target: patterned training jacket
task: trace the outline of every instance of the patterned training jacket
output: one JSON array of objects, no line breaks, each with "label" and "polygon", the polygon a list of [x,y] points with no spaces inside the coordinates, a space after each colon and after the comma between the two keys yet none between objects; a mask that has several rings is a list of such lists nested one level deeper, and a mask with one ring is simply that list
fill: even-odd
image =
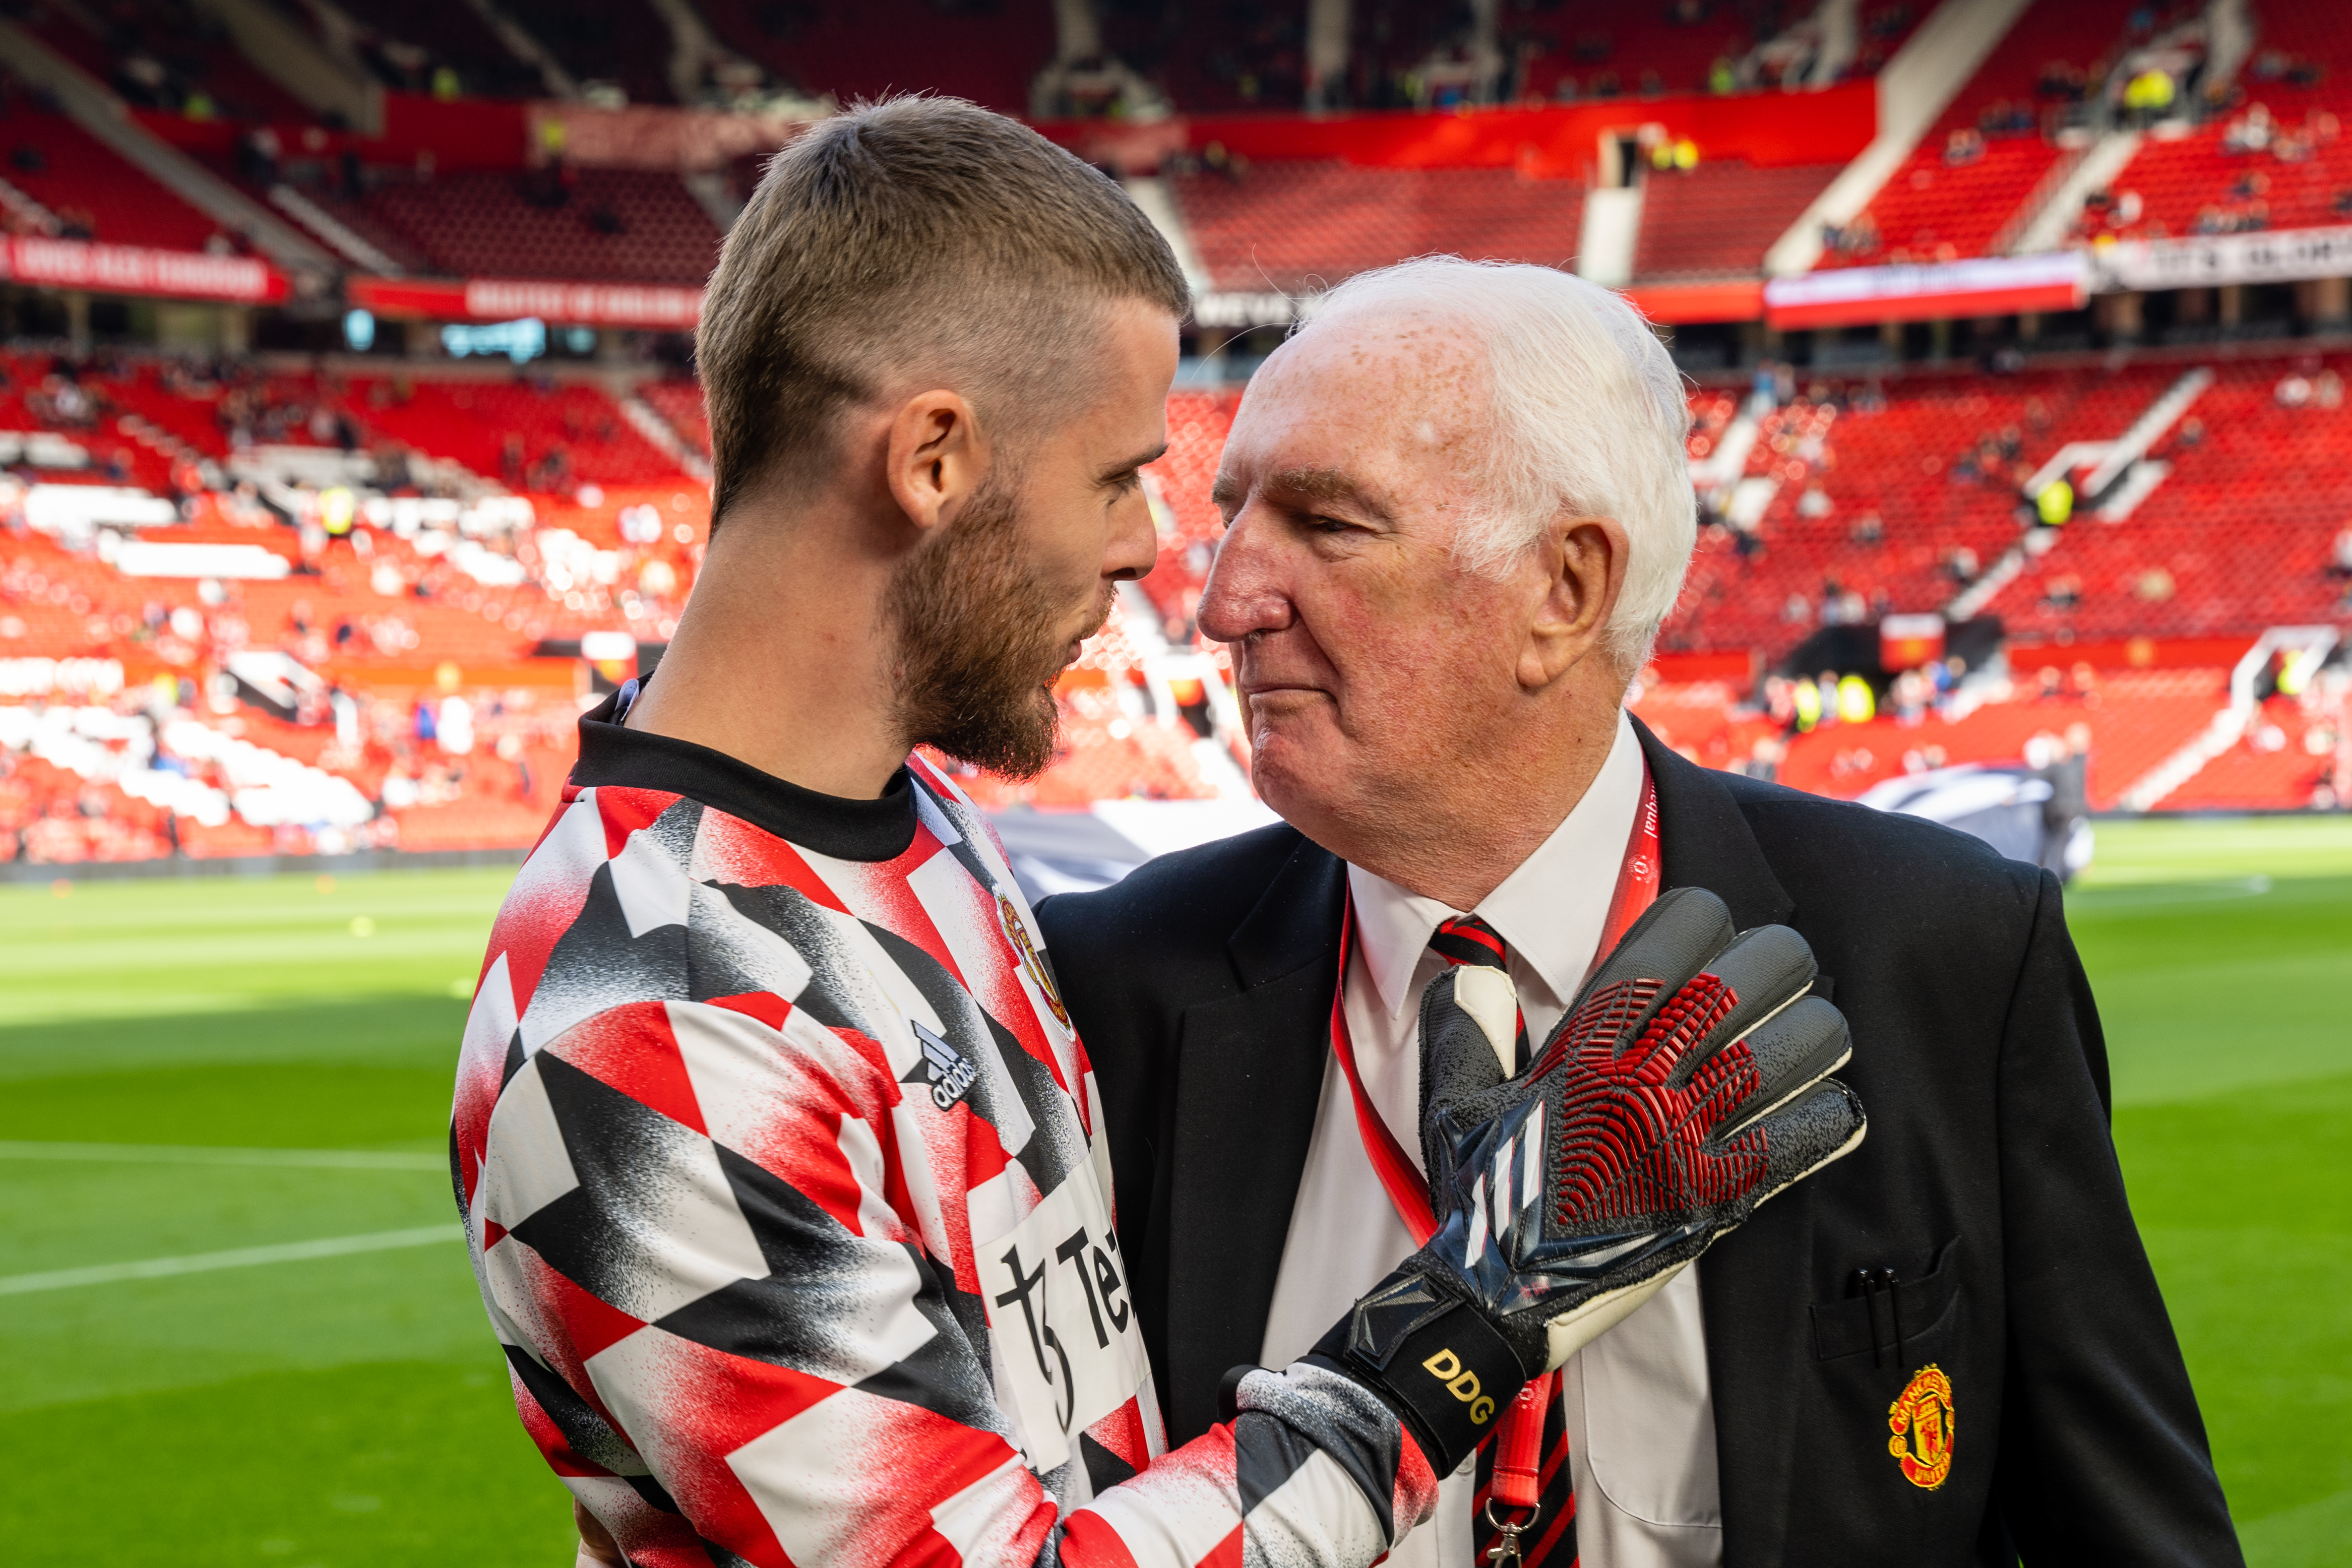
[{"label": "patterned training jacket", "polygon": [[500,910],[466,1030],[452,1117],[452,1174],[483,1299],[508,1359],[518,1412],[552,1469],[643,1568],[982,1563],[1185,1568],[1206,1563],[1364,1568],[1432,1510],[1436,1478],[1393,1414],[1352,1382],[1307,1364],[1244,1379],[1236,1421],[1169,1453],[1114,1228],[1109,1166],[1094,1080],[1001,844],[953,782],[917,759],[873,802],[814,796],[709,749],[621,728],[608,705],[582,722],[582,758],[562,806]]}]

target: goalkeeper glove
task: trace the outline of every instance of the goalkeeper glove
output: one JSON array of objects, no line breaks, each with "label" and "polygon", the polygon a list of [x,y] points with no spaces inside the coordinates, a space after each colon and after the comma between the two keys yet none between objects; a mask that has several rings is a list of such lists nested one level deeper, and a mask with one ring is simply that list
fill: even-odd
[{"label": "goalkeeper glove", "polygon": [[1521,1387],[1622,1319],[1767,1198],[1858,1146],[1867,1125],[1858,1099],[1829,1075],[1851,1055],[1845,1019],[1829,1002],[1806,996],[1817,971],[1808,946],[1793,929],[1773,925],[1737,935],[1725,904],[1709,891],[1686,887],[1664,894],[1594,973],[1524,1074],[1507,1082],[1501,1066],[1515,1036],[1516,998],[1502,970],[1462,967],[1437,977],[1423,1000],[1423,1145],[1438,1229],[1426,1245],[1364,1298],[1316,1348],[1315,1358],[1371,1388],[1404,1418],[1439,1474],[1447,1473],[1486,1437]]}]

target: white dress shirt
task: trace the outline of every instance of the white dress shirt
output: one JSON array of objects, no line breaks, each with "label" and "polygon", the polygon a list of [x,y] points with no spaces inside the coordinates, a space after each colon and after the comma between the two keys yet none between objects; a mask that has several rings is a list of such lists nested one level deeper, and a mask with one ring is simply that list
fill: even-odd
[{"label": "white dress shirt", "polygon": [[[1714,1423],[1700,1301],[1694,1268],[1565,1364],[1562,1386],[1583,1568],[1717,1568],[1722,1543]],[[1640,800],[1643,761],[1631,726],[1621,715],[1617,737],[1599,775],[1558,829],[1474,911],[1502,936],[1531,1040],[1540,1042],[1559,1019],[1594,957]],[[1301,1356],[1368,1290],[1416,1249],[1363,1148],[1348,1082],[1333,1059],[1327,1061],[1307,1159],[1297,1197],[1259,1359],[1278,1367]],[[1357,946],[1345,979],[1345,1010],[1359,1073],[1374,1108],[1419,1166],[1419,999],[1444,964],[1426,945],[1440,922],[1458,913],[1351,865]],[[1471,1568],[1475,1458],[1442,1482],[1436,1512],[1389,1554],[1394,1568]]]}]

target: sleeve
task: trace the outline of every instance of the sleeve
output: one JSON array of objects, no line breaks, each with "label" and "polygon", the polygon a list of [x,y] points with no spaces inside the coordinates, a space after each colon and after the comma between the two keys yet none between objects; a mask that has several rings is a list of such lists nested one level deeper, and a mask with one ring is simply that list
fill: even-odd
[{"label": "sleeve", "polygon": [[2129,1209],[2110,1133],[2106,1055],[2095,1005],[2066,927],[2057,878],[2043,871],[2032,928],[2007,1019],[2000,1065],[1999,1106],[2009,1344],[1998,1493],[2004,1521],[2024,1560],[2241,1568],[2241,1554],[2176,1338]]},{"label": "sleeve", "polygon": [[1083,1476],[1055,1490],[1093,1500],[1064,1521],[1054,1491],[1025,1466],[991,1374],[985,1310],[971,1289],[961,1178],[920,1135],[929,1097],[902,1095],[874,1042],[794,1013],[761,1019],[719,1005],[648,1001],[597,1012],[511,1065],[490,1114],[477,1182],[460,1191],[482,1296],[507,1353],[519,1413],[549,1463],[640,1568],[1069,1563],[1087,1568],[1188,1568],[1205,1562],[1279,1561],[1307,1568],[1365,1568],[1434,1507],[1436,1479],[1392,1413],[1352,1382],[1306,1364],[1244,1380],[1234,1421],[1153,1459],[1133,1402],[1087,1429]]}]

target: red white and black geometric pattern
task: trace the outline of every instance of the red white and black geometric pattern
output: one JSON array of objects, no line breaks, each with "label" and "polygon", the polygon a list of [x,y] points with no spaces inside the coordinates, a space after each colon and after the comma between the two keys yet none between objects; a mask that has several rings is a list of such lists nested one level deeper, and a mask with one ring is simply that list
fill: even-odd
[{"label": "red white and black geometric pattern", "polygon": [[1307,1365],[1244,1379],[1237,1421],[1169,1454],[1118,1251],[1095,1079],[1033,939],[1036,925],[990,829],[949,779],[911,762],[912,841],[887,861],[826,855],[696,798],[609,781],[574,790],[524,867],[497,922],[465,1038],[452,1121],[452,1174],[485,1303],[508,1355],[518,1411],[552,1468],[645,1567],[1066,1562],[1113,1568],[1187,1568],[1209,1561],[1363,1568],[1434,1506],[1435,1478],[1391,1411],[1354,1383]]}]

